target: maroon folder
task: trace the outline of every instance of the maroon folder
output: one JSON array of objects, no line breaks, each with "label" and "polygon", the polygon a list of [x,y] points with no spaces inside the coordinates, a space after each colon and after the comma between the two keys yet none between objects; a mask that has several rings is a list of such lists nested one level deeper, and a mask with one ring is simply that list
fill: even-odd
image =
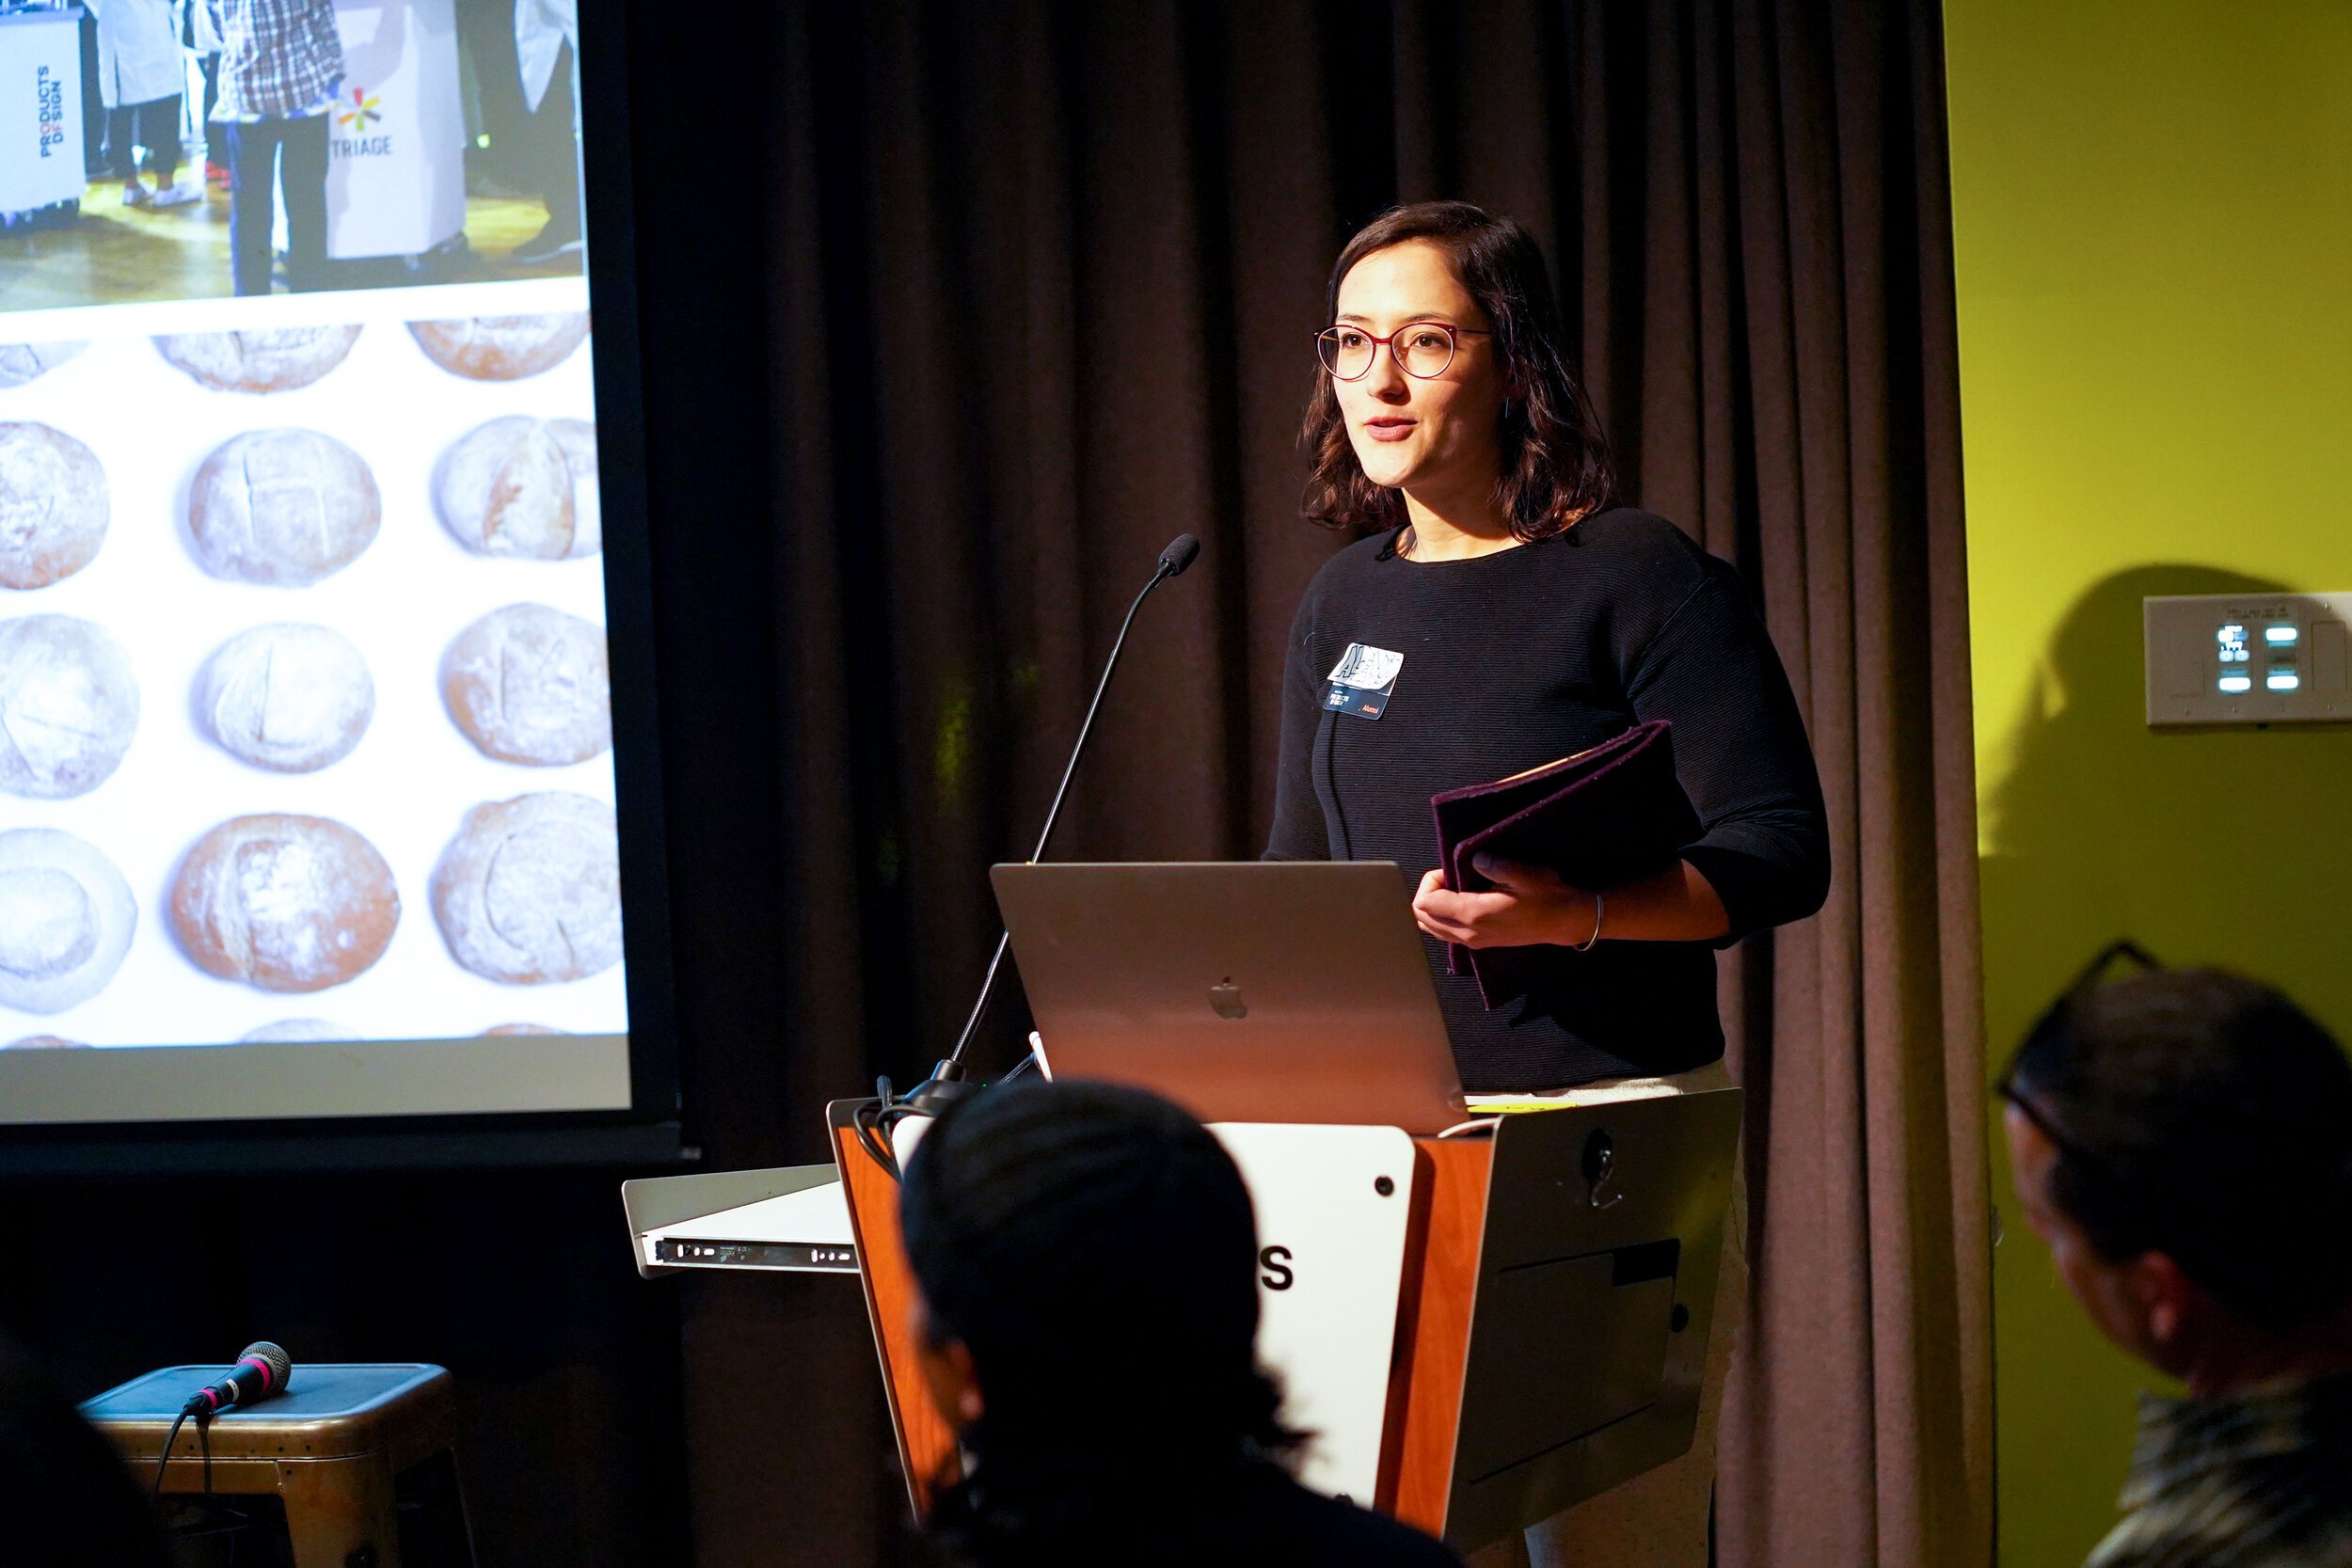
[{"label": "maroon folder", "polygon": [[[1700,824],[1675,774],[1669,722],[1654,720],[1567,758],[1495,782],[1441,792],[1432,798],[1440,864],[1451,891],[1484,892],[1495,886],[1472,863],[1479,854],[1554,870],[1572,886],[1603,893],[1668,867],[1700,832]],[[1573,954],[1566,948],[1546,945],[1477,949],[1450,946],[1450,970],[1475,974],[1489,1009],[1516,999]]]}]

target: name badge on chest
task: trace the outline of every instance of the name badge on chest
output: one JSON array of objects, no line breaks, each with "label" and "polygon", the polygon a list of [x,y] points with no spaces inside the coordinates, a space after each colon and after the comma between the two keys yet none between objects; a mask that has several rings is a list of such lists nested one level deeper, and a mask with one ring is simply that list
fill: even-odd
[{"label": "name badge on chest", "polygon": [[1323,705],[1327,710],[1375,721],[1381,716],[1394,689],[1403,663],[1402,654],[1359,643],[1350,643],[1327,677]]}]

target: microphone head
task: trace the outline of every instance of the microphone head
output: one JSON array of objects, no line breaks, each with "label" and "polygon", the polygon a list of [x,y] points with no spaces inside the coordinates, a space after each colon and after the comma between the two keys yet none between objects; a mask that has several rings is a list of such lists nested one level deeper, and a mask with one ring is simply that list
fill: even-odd
[{"label": "microphone head", "polygon": [[1182,575],[1194,562],[1200,550],[1200,543],[1195,535],[1188,532],[1180,535],[1161,551],[1158,561],[1168,578]]},{"label": "microphone head", "polygon": [[292,1367],[290,1356],[279,1345],[269,1341],[257,1341],[247,1346],[237,1358],[240,1363],[249,1360],[259,1361],[267,1368],[269,1374],[269,1393],[276,1394],[284,1392],[290,1381]]}]

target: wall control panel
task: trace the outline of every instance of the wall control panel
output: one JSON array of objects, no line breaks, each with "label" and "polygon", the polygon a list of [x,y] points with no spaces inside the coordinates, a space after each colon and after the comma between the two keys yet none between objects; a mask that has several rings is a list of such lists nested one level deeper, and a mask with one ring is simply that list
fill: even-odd
[{"label": "wall control panel", "polygon": [[2347,687],[2347,655],[2352,643],[2352,593],[2189,596],[2153,596],[2143,599],[2147,723],[2153,727],[2252,725],[2352,721],[2352,688]]}]

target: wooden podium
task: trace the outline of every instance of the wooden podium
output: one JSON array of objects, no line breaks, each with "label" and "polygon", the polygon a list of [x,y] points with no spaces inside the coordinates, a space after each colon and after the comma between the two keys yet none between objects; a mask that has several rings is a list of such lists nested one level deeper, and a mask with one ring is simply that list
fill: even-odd
[{"label": "wooden podium", "polygon": [[[1695,1429],[1740,1118],[1741,1092],[1725,1089],[1505,1116],[1491,1132],[1410,1140],[1410,1177],[1393,1183],[1406,1207],[1392,1338],[1378,1396],[1379,1432],[1346,1434],[1377,1447],[1377,1481],[1369,1502],[1467,1553],[1685,1453]],[[954,1433],[930,1404],[914,1354],[908,1310],[913,1284],[899,1239],[896,1180],[858,1142],[853,1117],[865,1101],[829,1106],[834,1148],[904,1474],[918,1517],[935,1482],[957,1477]],[[1257,1149],[1334,1129],[1245,1126],[1216,1130],[1232,1149],[1241,1130]],[[1240,1160],[1263,1218],[1274,1201],[1263,1158]],[[1297,1383],[1262,1339],[1261,1353],[1295,1393]]]}]

